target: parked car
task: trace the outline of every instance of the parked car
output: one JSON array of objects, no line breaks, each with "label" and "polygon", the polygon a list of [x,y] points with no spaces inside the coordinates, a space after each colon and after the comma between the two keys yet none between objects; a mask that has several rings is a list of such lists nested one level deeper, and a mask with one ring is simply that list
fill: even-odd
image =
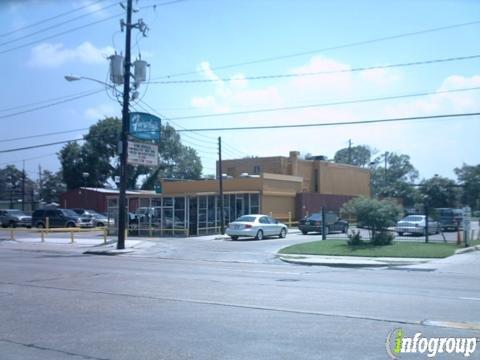
[{"label": "parked car", "polygon": [[39,209],[34,211],[32,215],[32,225],[38,228],[45,228],[47,225],[47,217],[48,219],[48,226],[53,228],[54,227],[79,227],[86,228],[95,226],[92,219],[87,217],[83,217],[79,215],[71,209],[53,208],[49,208],[45,209]]},{"label": "parked car", "polygon": [[[299,221],[298,226],[299,230],[305,235],[309,232],[322,232],[322,213],[318,212],[310,215]],[[342,219],[334,213],[328,212],[325,215],[325,233],[327,234],[331,232],[338,232],[347,233],[348,231],[349,225],[348,221]]]},{"label": "parked car", "polygon": [[[426,215],[408,215],[408,216],[397,222],[395,230],[401,237],[405,233],[416,235],[426,235]],[[441,229],[441,225],[437,222],[428,217],[428,234],[438,234]]]},{"label": "parked car", "polygon": [[458,228],[462,228],[463,216],[463,212],[461,209],[445,208],[435,208],[434,211],[437,219],[440,224],[442,231],[446,231],[450,230],[454,231]]},{"label": "parked car", "polygon": [[93,222],[93,226],[98,227],[103,227],[109,225],[114,225],[115,222],[113,218],[109,218],[105,215],[99,213],[94,210],[89,209],[75,208],[76,209],[71,209],[81,216],[84,217],[90,218]]},{"label": "parked car", "polygon": [[261,240],[266,236],[279,236],[279,238],[285,238],[288,231],[288,229],[286,225],[266,215],[253,214],[251,215],[244,215],[229,224],[226,230],[226,234],[232,238],[232,240],[236,240],[240,237],[253,237],[257,240]]},{"label": "parked car", "polygon": [[23,211],[15,209],[0,209],[0,222],[2,227],[13,227],[22,226],[30,228],[32,224],[31,216],[25,214]]}]

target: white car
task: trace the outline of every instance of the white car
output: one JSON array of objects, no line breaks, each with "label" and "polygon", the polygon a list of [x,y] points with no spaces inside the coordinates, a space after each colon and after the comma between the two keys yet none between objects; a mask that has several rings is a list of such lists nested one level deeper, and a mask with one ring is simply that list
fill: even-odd
[{"label": "white car", "polygon": [[[395,230],[401,237],[405,233],[420,235],[425,235],[426,231],[425,232],[426,224],[426,219],[425,215],[410,215],[397,222]],[[439,234],[441,227],[439,223],[429,218],[428,221],[429,234]]]},{"label": "white car", "polygon": [[253,214],[251,215],[244,215],[229,224],[226,230],[226,234],[230,236],[232,240],[236,240],[240,237],[253,237],[257,240],[261,240],[266,236],[279,236],[279,238],[285,238],[289,228],[284,224],[266,215]]}]

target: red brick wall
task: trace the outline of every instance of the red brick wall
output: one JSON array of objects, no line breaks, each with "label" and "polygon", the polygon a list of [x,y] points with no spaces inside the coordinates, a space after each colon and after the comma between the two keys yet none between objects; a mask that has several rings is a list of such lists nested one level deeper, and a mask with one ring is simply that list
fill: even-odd
[{"label": "red brick wall", "polygon": [[308,211],[309,214],[321,211],[322,207],[323,207],[327,210],[335,211],[336,213],[344,204],[354,197],[353,196],[341,195],[329,195],[316,193],[306,192],[302,193],[297,193],[296,198],[296,210],[297,220],[298,220],[304,217]]}]

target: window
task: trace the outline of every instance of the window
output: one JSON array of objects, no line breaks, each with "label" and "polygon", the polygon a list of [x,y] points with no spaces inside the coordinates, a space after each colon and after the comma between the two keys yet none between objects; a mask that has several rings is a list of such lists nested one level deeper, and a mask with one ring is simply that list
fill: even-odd
[{"label": "window", "polygon": [[253,168],[253,174],[260,174],[261,168],[259,165],[255,165]]},{"label": "window", "polygon": [[268,224],[270,223],[268,219],[268,217],[264,216],[265,217],[261,217],[259,220],[260,223],[263,224]]}]

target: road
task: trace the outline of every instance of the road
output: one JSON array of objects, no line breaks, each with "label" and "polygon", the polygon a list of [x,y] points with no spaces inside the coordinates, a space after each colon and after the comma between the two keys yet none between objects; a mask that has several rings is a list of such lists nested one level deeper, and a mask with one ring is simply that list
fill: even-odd
[{"label": "road", "polygon": [[[274,252],[286,244],[305,240],[299,235],[286,240],[242,241],[237,242],[202,238],[178,239],[163,239],[132,256],[83,256],[84,247],[20,243],[0,241],[0,351],[2,359],[270,359],[387,359],[385,342],[388,332],[401,327],[409,337],[420,331],[426,336],[452,337],[480,336],[480,330],[466,330],[447,327],[426,326],[423,320],[480,323],[480,256],[478,251],[415,267],[370,269],[315,267],[286,264],[275,258]],[[472,358],[480,358],[479,348]],[[460,358],[451,355],[444,358]]]}]

